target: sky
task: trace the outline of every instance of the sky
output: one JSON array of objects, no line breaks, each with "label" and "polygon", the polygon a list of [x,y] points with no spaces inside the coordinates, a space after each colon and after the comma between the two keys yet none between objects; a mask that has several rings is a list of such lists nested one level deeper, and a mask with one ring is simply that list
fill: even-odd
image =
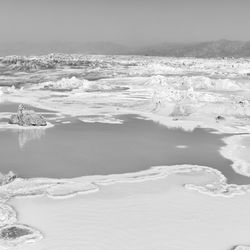
[{"label": "sky", "polygon": [[0,0],[0,43],[41,42],[79,42],[83,43],[88,42],[112,42],[127,45],[147,45],[168,42],[187,42],[206,41],[222,39],[241,40],[250,40],[249,23],[250,25],[250,0]]}]

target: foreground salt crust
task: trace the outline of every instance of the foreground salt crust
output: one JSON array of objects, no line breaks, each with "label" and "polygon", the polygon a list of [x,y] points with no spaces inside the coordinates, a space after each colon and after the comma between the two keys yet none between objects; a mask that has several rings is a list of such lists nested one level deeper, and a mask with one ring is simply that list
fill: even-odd
[{"label": "foreground salt crust", "polygon": [[[4,219],[3,224],[11,228],[25,228],[25,237],[17,232],[14,237],[10,238],[1,235],[1,230],[5,230],[5,227],[0,228],[0,244],[3,248],[15,246],[19,246],[20,249],[28,249],[26,245],[22,248],[21,244],[37,241],[42,238],[42,234],[37,229],[33,229],[31,226],[22,225],[17,224],[17,219],[16,214],[13,209],[6,204],[11,199],[19,197],[24,197],[44,196],[56,199],[63,199],[72,197],[78,194],[86,194],[98,192],[102,192],[105,186],[114,186],[109,191],[113,192],[120,184],[124,183],[129,192],[125,189],[124,193],[126,196],[130,193],[134,195],[132,184],[141,183],[145,183],[144,188],[151,190],[152,186],[157,185],[157,180],[162,180],[167,186],[173,181],[171,176],[179,176],[196,177],[181,182],[181,186],[186,187],[186,190],[195,190],[197,195],[199,192],[214,197],[214,196],[223,198],[225,202],[227,198],[240,196],[243,197],[249,197],[245,194],[250,190],[250,185],[246,185],[242,186],[226,183],[226,178],[217,170],[207,167],[188,165],[182,165],[178,166],[168,166],[154,167],[148,170],[134,173],[122,174],[103,176],[88,176],[71,179],[51,179],[41,178],[27,179],[17,178],[0,187],[0,196],[3,209],[0,209],[0,217]],[[149,202],[153,205],[152,210],[156,207],[161,207],[165,205],[169,206],[170,204],[160,203],[156,206],[156,202],[152,202],[153,197],[151,197]],[[131,201],[131,205],[140,210],[141,206],[137,207],[137,197]],[[80,242],[76,249],[81,249],[86,242]],[[95,249],[96,245],[91,244],[86,246],[90,249]],[[150,214],[149,217],[155,221],[159,220]],[[124,207],[117,207],[118,215],[116,216],[120,217],[119,210]],[[38,223],[35,223],[36,227],[43,229]],[[93,230],[98,230],[99,226],[95,225]],[[58,249],[64,249],[63,243]],[[200,176],[205,176],[205,179],[200,180]],[[88,199],[83,203],[88,204]],[[194,200],[194,206],[198,203]],[[161,213],[156,216],[164,216]],[[85,221],[84,226],[88,227]],[[165,195],[161,198],[166,199]],[[27,222],[32,226],[34,224]],[[110,200],[106,201],[110,204]],[[36,245],[34,249],[38,249]],[[188,205],[184,204],[185,208]],[[49,232],[46,229],[45,233]],[[91,219],[89,222],[91,226]],[[18,206],[19,214],[20,210]]]},{"label": "foreground salt crust", "polygon": [[[188,166],[170,167],[170,175],[166,175],[168,168],[161,167],[139,174],[127,175],[127,179],[123,176],[97,177],[100,191],[66,199],[57,200],[39,196],[27,199],[17,197],[10,202],[18,209],[20,222],[34,225],[44,232],[47,237],[33,245],[27,244],[14,249],[29,250],[56,249],[60,250],[73,249],[77,250],[84,249],[137,249],[141,250],[164,249],[170,250],[175,249],[183,250],[190,249],[218,250],[225,249],[231,250],[237,243],[247,244],[250,221],[248,217],[248,208],[250,204],[249,194],[231,197],[220,196],[216,197],[204,195],[192,190],[182,188],[187,183],[192,183],[202,187],[214,181],[218,182],[217,176],[212,172],[204,172],[199,166],[196,171],[189,171],[194,167]],[[90,177],[93,181],[95,177]]]}]

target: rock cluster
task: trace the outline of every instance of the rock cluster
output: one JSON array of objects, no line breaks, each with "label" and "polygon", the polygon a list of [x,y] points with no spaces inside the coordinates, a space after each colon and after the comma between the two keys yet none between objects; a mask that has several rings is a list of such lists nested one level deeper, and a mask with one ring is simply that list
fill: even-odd
[{"label": "rock cluster", "polygon": [[45,119],[42,115],[36,113],[35,111],[31,110],[26,110],[24,106],[21,103],[18,108],[17,114],[12,115],[9,121],[9,124],[16,124],[20,126],[46,126],[47,124],[46,120]]}]

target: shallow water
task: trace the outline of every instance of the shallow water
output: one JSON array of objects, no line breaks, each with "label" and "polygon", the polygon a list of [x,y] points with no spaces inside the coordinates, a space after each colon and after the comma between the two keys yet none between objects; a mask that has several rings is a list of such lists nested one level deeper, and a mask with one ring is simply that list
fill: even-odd
[{"label": "shallow water", "polygon": [[65,177],[69,178],[86,175],[109,174],[132,172],[146,169],[152,166],[163,165],[186,164],[195,164],[207,166],[215,168],[221,171],[228,179],[229,183],[245,184],[250,182],[250,178],[242,176],[234,172],[230,166],[232,162],[222,157],[219,153],[219,148],[225,144],[221,140],[224,136],[210,133],[208,130],[200,129],[196,129],[192,132],[186,132],[180,129],[169,129],[163,126],[150,121],[139,119],[133,116],[124,116],[125,123],[119,124],[84,123],[74,119],[71,124],[58,124],[54,127],[46,130],[21,130],[17,131],[9,130],[0,132],[0,144],[1,172],[6,173],[11,170],[23,177]]}]

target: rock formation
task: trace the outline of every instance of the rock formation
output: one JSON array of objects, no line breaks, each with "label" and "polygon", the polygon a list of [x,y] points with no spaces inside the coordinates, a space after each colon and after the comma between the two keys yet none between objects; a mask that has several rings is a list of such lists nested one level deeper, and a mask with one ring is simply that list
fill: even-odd
[{"label": "rock formation", "polygon": [[35,111],[31,110],[26,110],[24,106],[21,103],[18,108],[17,114],[12,115],[9,121],[10,124],[16,124],[20,126],[46,126],[47,124],[46,120],[45,119],[42,115],[36,113]]}]

